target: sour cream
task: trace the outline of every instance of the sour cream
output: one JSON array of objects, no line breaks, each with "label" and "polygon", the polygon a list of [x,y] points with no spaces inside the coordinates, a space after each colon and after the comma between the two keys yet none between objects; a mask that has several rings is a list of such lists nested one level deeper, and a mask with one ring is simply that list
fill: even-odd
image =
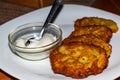
[{"label": "sour cream", "polygon": [[[17,39],[15,43],[15,45],[20,47],[22,48],[16,48],[17,52],[18,55],[26,59],[31,60],[38,60],[43,59],[49,56],[49,53],[58,46],[58,42],[57,42],[54,41],[56,41],[56,37],[52,36],[54,35],[49,34],[45,34],[40,40],[32,39],[30,40],[30,44],[26,45],[25,45],[29,38],[24,38],[26,37],[22,38],[22,37]],[[55,43],[54,43],[52,42],[56,42]]]},{"label": "sour cream", "polygon": [[18,46],[22,47],[31,48],[40,47],[48,45],[55,41],[55,39],[52,35],[48,34],[45,34],[40,40],[32,39],[30,40],[30,44],[26,45],[28,46],[25,45],[27,40],[29,39],[21,38],[17,39],[15,43],[17,47]]}]

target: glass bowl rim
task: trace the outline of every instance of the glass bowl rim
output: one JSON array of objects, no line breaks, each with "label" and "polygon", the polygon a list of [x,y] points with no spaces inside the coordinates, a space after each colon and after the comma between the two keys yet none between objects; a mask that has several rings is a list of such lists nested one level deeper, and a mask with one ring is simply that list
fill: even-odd
[{"label": "glass bowl rim", "polygon": [[[56,40],[51,43],[44,46],[38,47],[34,47],[30,48],[18,46],[14,44],[11,40],[11,36],[13,33],[14,32],[20,27],[32,24],[37,24],[35,23],[39,24],[43,24],[43,22],[34,22],[30,23],[27,23],[19,26],[14,29],[8,34],[8,38],[9,44],[17,48],[26,49],[33,49],[44,48],[50,46],[51,46],[51,45],[56,43],[56,44],[60,42],[62,39],[62,32],[61,28],[57,25],[53,23],[47,23],[53,26],[58,29],[58,30],[60,33],[60,34]],[[31,25],[30,27],[32,27]]]}]

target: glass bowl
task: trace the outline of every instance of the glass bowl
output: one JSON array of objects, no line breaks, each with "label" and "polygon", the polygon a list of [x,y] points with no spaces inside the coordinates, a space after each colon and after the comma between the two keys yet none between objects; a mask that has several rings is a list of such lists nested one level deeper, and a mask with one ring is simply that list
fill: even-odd
[{"label": "glass bowl", "polygon": [[[49,38],[48,37],[43,39],[41,43],[38,42],[42,40],[41,39],[36,43],[35,41],[35,44],[30,43],[32,44],[32,47],[28,46],[25,45],[26,41],[34,36],[34,37],[39,35],[39,32],[41,28],[43,25],[43,23],[41,22],[33,22],[35,23],[30,23],[22,25],[18,27],[9,33],[8,38],[8,43],[10,48],[13,53],[22,58],[29,60],[41,60],[47,58],[52,50],[53,50],[60,45],[60,44],[62,40],[62,32],[59,26],[56,25],[51,23],[48,24],[47,28],[45,28],[44,36],[45,35],[49,35]],[[50,37],[52,40],[50,43],[49,39]]]}]

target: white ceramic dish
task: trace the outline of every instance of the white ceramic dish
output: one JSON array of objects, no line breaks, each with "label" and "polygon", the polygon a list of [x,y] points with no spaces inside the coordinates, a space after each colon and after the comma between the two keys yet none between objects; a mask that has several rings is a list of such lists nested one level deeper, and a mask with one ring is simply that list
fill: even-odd
[{"label": "white ceramic dish", "polygon": [[[22,24],[39,21],[44,21],[51,7],[46,7],[32,12],[22,16],[14,19],[0,26],[0,36],[1,34],[0,43],[0,68],[13,76],[21,80],[69,80],[67,79],[72,80],[72,78],[69,78],[58,74],[54,74],[51,69],[50,62],[49,64],[49,59],[44,60],[40,61],[28,61],[20,58],[14,55],[13,54],[10,50],[8,46],[8,33],[13,29],[18,26]],[[64,6],[61,12],[58,16],[54,23],[60,26],[62,26],[61,27],[63,31],[63,38],[67,37],[71,32],[73,29],[73,24],[76,19],[79,18],[90,16],[94,16],[101,17],[114,20],[116,23],[117,21],[118,26],[120,26],[120,16],[104,11],[93,8],[88,7],[79,5],[64,5]],[[120,76],[120,53],[119,55],[120,49],[119,50],[120,44],[120,32],[118,31],[112,38],[110,45],[111,43],[113,48],[112,50],[112,54],[110,58],[109,59],[109,63],[108,67],[104,70],[104,72],[96,76],[90,76],[87,78],[84,79],[87,80],[112,80],[119,76]]]}]

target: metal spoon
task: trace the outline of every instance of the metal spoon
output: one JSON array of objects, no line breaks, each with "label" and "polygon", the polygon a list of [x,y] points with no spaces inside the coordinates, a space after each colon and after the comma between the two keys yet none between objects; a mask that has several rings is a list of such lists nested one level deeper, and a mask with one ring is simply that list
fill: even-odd
[{"label": "metal spoon", "polygon": [[51,21],[53,17],[60,5],[62,1],[63,0],[55,0],[49,13],[45,22],[40,31],[39,35],[35,37],[33,37],[27,40],[25,44],[27,46],[31,43],[31,39],[33,39],[40,40],[43,36],[45,29],[50,21]]}]

